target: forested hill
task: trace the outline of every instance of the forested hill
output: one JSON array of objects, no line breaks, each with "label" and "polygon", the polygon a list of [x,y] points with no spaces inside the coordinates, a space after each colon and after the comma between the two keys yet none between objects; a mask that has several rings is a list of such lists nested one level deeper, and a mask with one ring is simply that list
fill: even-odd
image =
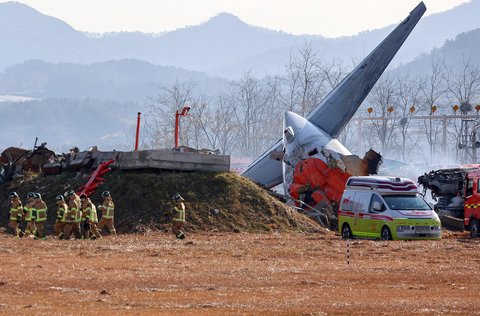
[{"label": "forested hill", "polygon": [[20,95],[35,98],[97,98],[127,102],[131,101],[143,103],[147,100],[156,96],[161,86],[167,86],[176,81],[181,82],[192,81],[201,92],[210,95],[218,93],[227,80],[219,78],[212,78],[200,72],[191,71],[169,66],[158,66],[139,60],[128,59],[103,62],[86,65],[69,63],[50,63],[39,60],[33,60],[7,68],[0,76],[0,95]]},{"label": "forested hill", "polygon": [[431,71],[432,65],[435,62],[443,64],[450,68],[456,68],[463,67],[467,63],[478,68],[480,67],[480,28],[471,31],[462,33],[455,37],[455,39],[449,40],[440,48],[432,50],[429,54],[424,54],[420,56],[413,61],[399,68],[400,72],[416,74],[427,74]]}]

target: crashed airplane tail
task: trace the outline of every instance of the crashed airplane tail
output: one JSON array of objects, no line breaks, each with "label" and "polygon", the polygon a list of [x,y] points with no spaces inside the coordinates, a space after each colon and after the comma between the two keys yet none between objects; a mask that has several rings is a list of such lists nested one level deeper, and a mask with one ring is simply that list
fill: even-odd
[{"label": "crashed airplane tail", "polygon": [[339,194],[344,188],[346,179],[351,175],[374,174],[377,170],[381,159],[378,154],[371,152],[363,159],[353,156],[336,138],[346,126],[405,40],[411,32],[426,10],[425,6],[422,1],[383,41],[316,106],[306,118],[291,112],[286,112],[284,119],[284,134],[283,139],[279,141],[249,166],[242,174],[256,182],[271,188],[283,182],[285,191],[294,197],[300,195],[302,191],[314,191],[318,197],[315,201],[325,200],[336,201]]}]

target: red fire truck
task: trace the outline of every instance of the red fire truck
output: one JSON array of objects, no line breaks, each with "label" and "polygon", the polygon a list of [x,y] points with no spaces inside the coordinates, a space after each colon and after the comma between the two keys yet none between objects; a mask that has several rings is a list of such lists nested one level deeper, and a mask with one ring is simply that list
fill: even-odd
[{"label": "red fire truck", "polygon": [[480,237],[480,170],[479,166],[469,167],[462,168],[443,169],[432,171],[418,178],[418,183],[424,187],[424,190],[430,189],[434,199],[438,201],[434,207],[438,214],[444,226],[451,229],[469,230],[471,237],[475,238]]}]

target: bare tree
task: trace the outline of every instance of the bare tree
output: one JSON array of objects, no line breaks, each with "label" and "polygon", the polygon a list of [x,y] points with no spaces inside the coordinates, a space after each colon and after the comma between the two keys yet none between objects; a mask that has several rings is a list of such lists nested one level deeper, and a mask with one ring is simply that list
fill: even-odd
[{"label": "bare tree", "polygon": [[205,95],[201,95],[196,97],[189,103],[190,110],[188,114],[184,119],[188,123],[182,125],[182,130],[183,134],[188,136],[183,138],[184,143],[183,144],[187,146],[199,149],[209,145],[206,145],[211,143],[213,149],[215,149],[215,144],[212,145],[209,138],[211,136],[206,132],[205,127],[210,120],[210,114],[208,110],[210,101]]},{"label": "bare tree", "polygon": [[303,47],[298,50],[296,55],[291,55],[288,63],[286,66],[286,74],[283,78],[283,84],[284,88],[280,99],[285,109],[295,112],[303,116],[307,115],[319,102],[323,96],[325,77],[321,71],[320,60],[312,47],[311,43],[306,42]]},{"label": "bare tree", "polygon": [[345,77],[348,73],[345,68],[343,64],[342,60],[333,60],[329,63],[325,64],[319,63],[318,66],[319,70],[323,77],[322,83],[326,84],[326,89],[331,90],[335,88]]},{"label": "bare tree", "polygon": [[367,100],[374,110],[374,113],[378,116],[384,119],[372,121],[371,125],[373,129],[375,137],[380,143],[380,149],[381,153],[386,154],[392,149],[395,123],[394,113],[389,109],[393,106],[395,99],[395,77],[391,74],[384,74],[379,80],[373,88],[367,98]]},{"label": "bare tree", "polygon": [[412,79],[408,73],[406,74],[397,74],[396,79],[396,91],[397,89],[396,98],[396,115],[401,117],[397,125],[400,136],[400,139],[395,138],[399,143],[402,159],[407,162],[409,154],[413,149],[419,140],[418,133],[410,133],[409,129],[411,122],[410,118],[418,112],[420,100],[419,99],[423,84],[420,80]]},{"label": "bare tree", "polygon": [[289,62],[285,66],[286,69],[284,77],[280,77],[280,81],[282,82],[283,86],[282,92],[279,97],[280,103],[285,110],[297,112],[297,108],[300,103],[297,91],[300,85],[300,74],[296,66],[295,60],[290,51]]},{"label": "bare tree", "polygon": [[[447,97],[450,101],[458,104],[462,114],[468,114],[473,111],[473,105],[480,101],[480,68],[472,63],[469,59],[463,59],[462,64],[456,68],[445,66],[444,78],[447,89]],[[479,119],[474,122],[470,122],[467,120],[461,120],[460,129],[456,128],[456,136],[459,141],[461,152],[463,155],[459,158],[464,162],[477,162],[477,156],[475,147],[477,130],[475,126],[479,126]]]},{"label": "bare tree", "polygon": [[[194,83],[190,81],[181,83],[176,81],[170,86],[166,86],[160,87],[160,92],[158,96],[152,100],[149,111],[149,125],[146,132],[149,139],[150,144],[152,148],[173,147],[175,120],[175,114],[177,110],[181,111],[181,109],[191,101],[193,93]],[[180,139],[182,135],[184,134],[180,133]]]},{"label": "bare tree", "polygon": [[214,139],[222,154],[228,154],[234,151],[236,145],[240,134],[240,126],[235,121],[235,112],[234,103],[229,96],[219,96],[218,105],[212,116],[211,124],[206,132],[212,135],[209,139]]},{"label": "bare tree", "polygon": [[258,139],[262,137],[261,130],[263,121],[262,119],[265,115],[265,104],[266,102],[261,81],[252,76],[250,72],[246,72],[240,80],[231,82],[230,91],[233,100],[235,100],[235,114],[236,122],[240,127],[240,142],[239,150],[242,155],[257,155],[264,149],[259,147]]},{"label": "bare tree", "polygon": [[[420,114],[432,116],[436,113],[435,109],[439,109],[438,103],[444,94],[445,90],[444,82],[442,79],[442,68],[439,62],[432,60],[431,67],[431,73],[422,80],[421,94],[423,99],[423,104],[419,110]],[[421,130],[425,136],[429,149],[428,157],[432,164],[439,141],[441,127],[440,124],[434,124],[431,118],[428,120],[423,120],[422,123],[423,126]]]}]

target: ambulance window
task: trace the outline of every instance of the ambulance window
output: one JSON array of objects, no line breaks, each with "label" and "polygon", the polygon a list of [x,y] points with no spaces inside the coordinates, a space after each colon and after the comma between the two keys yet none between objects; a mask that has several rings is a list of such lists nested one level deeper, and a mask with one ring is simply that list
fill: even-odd
[{"label": "ambulance window", "polygon": [[342,198],[341,205],[341,209],[347,211],[351,211],[352,209],[353,200],[355,196],[355,192],[352,192],[349,191],[345,192]]},{"label": "ambulance window", "polygon": [[352,206],[352,210],[358,212],[368,212],[370,202],[372,193],[368,192],[357,192],[355,196],[353,205]]},{"label": "ambulance window", "polygon": [[[373,193],[372,199],[370,204],[370,208],[369,212],[372,213],[377,213],[382,212],[386,210],[386,208],[383,202],[380,197],[374,194]],[[374,210],[374,208],[373,206],[375,202],[378,202],[380,205],[381,206],[381,210]]]},{"label": "ambulance window", "polygon": [[466,194],[467,197],[472,195],[473,193],[473,179],[469,179],[467,183]]}]

